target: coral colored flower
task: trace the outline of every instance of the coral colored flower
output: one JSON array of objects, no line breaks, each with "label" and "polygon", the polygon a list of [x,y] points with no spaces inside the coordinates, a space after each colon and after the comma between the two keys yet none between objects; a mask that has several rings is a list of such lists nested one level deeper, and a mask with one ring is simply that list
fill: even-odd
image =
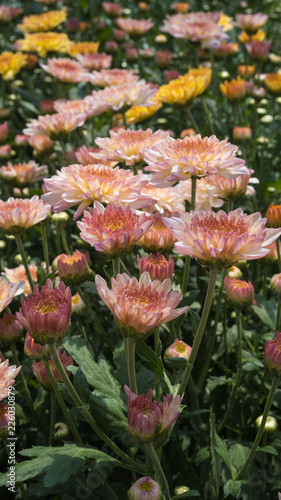
[{"label": "coral colored flower", "polygon": [[5,437],[8,435],[8,430],[10,419],[10,417],[8,413],[9,408],[7,404],[5,403],[0,403],[0,438]]},{"label": "coral colored flower", "polygon": [[252,137],[252,131],[250,127],[242,127],[234,126],[232,131],[233,139],[236,142],[245,142],[249,141]]},{"label": "coral colored flower", "polygon": [[47,60],[47,64],[40,64],[41,68],[45,71],[50,74],[55,78],[65,83],[69,83],[85,81],[87,78],[88,73],[80,64],[80,63],[69,58],[53,58]]},{"label": "coral colored flower", "polygon": [[68,37],[65,33],[47,32],[41,32],[37,33],[31,34],[26,33],[24,39],[17,40],[15,46],[21,50],[26,51],[37,52],[40,57],[46,57],[48,52],[54,52],[65,53],[69,51],[72,47],[73,43]]},{"label": "coral colored flower", "polygon": [[171,252],[174,245],[176,241],[177,241],[172,232],[166,226],[160,213],[156,213],[151,216],[153,223],[149,229],[142,238],[138,241],[138,245],[142,246],[145,251],[154,253],[161,252],[159,253],[167,252],[165,253]]},{"label": "coral colored flower", "polygon": [[102,7],[107,14],[111,17],[117,17],[121,15],[122,15],[124,9],[120,4],[112,2],[108,2],[104,1],[106,2],[102,2]]},{"label": "coral colored flower", "polygon": [[[43,386],[46,390],[51,388],[51,383],[48,377],[44,364],[43,360],[38,362],[33,361],[32,366],[32,370],[35,376]],[[68,366],[73,365],[73,361],[72,357],[67,355],[65,351],[62,352],[58,349],[57,349],[60,359],[64,367]],[[51,357],[48,361],[50,367],[53,375],[56,381],[61,384],[62,380]],[[69,371],[65,369],[67,375],[71,375]]]},{"label": "coral colored flower", "polygon": [[234,79],[230,82],[229,82],[225,80],[223,84],[222,82],[220,85],[220,89],[224,96],[225,95],[230,102],[235,103],[239,102],[245,99],[247,91],[246,84],[245,80],[241,79],[239,75],[237,78],[238,79]]},{"label": "coral colored flower", "polygon": [[76,57],[80,64],[89,71],[94,71],[92,70],[98,71],[110,68],[110,67],[112,63],[112,56],[105,53],[97,53],[93,54],[77,54],[77,56]]},{"label": "coral colored flower", "polygon": [[95,279],[98,292],[101,298],[113,314],[118,330],[126,337],[131,337],[136,341],[141,339],[145,339],[154,332],[155,328],[176,318],[188,310],[188,306],[181,308],[175,309],[182,299],[182,294],[177,291],[171,291],[172,284],[170,278],[162,282],[158,280],[151,281],[149,274],[145,271],[138,282],[136,278],[130,278],[126,273],[118,274],[116,279],[111,279],[112,288],[110,291],[105,281],[101,276],[97,275]]},{"label": "coral colored flower", "polygon": [[74,250],[76,251],[71,255],[63,254],[58,256],[55,260],[58,273],[60,279],[64,281],[68,285],[79,285],[88,279],[92,276],[92,271],[90,270],[86,256],[78,250]]},{"label": "coral colored flower", "polygon": [[174,54],[173,53],[173,52],[166,50],[162,51],[158,50],[155,54],[155,62],[158,67],[162,69],[164,69],[168,68],[172,60]]},{"label": "coral colored flower", "polygon": [[44,180],[47,193],[42,196],[42,199],[48,201],[53,205],[54,213],[62,211],[72,206],[79,204],[79,208],[75,214],[74,219],[78,218],[86,207],[96,200],[106,204],[115,202],[117,199],[123,205],[130,203],[131,208],[139,208],[148,207],[156,203],[148,195],[142,194],[141,189],[145,186],[146,181],[132,173],[118,167],[114,168],[99,164],[97,165],[72,165],[68,167],[63,167],[61,171],[57,171],[57,175]]},{"label": "coral colored flower", "polygon": [[86,42],[81,42],[73,43],[72,41],[71,47],[67,50],[68,54],[72,57],[77,57],[78,54],[82,55],[89,54],[95,54],[98,50],[100,42],[90,42],[84,41]]},{"label": "coral colored flower", "polygon": [[183,14],[187,12],[189,8],[189,4],[185,2],[176,2],[172,4],[171,5],[171,9],[175,10],[178,14],[179,13]]},{"label": "coral colored flower", "polygon": [[242,209],[239,208],[227,214],[222,211],[216,213],[211,211],[206,212],[200,211],[181,214],[180,218],[163,218],[164,223],[174,234],[178,241],[175,245],[176,250],[181,253],[197,258],[200,264],[207,267],[215,267],[222,268],[229,267],[239,260],[251,260],[263,257],[269,253],[268,245],[277,239],[281,232],[281,228],[275,229],[265,229],[266,219],[261,217],[261,213],[256,213],[249,215],[243,213]]},{"label": "coral colored flower", "polygon": [[266,87],[268,91],[274,95],[280,96],[281,94],[281,74],[277,73],[270,73],[266,75],[264,82]]},{"label": "coral colored flower", "polygon": [[3,79],[8,81],[13,80],[16,74],[25,66],[26,62],[26,57],[23,53],[19,52],[14,53],[6,51],[0,54],[0,74]]},{"label": "coral colored flower", "polygon": [[271,44],[272,41],[270,39],[268,42],[255,40],[245,44],[247,51],[253,59],[260,62],[264,62],[267,60]]},{"label": "coral colored flower", "polygon": [[27,333],[25,338],[24,351],[27,356],[36,361],[40,361],[44,357],[48,357],[50,356],[48,347],[47,345],[43,346],[35,342],[34,340],[29,333]]},{"label": "coral colored flower", "polygon": [[[5,5],[1,5],[0,8],[0,23],[3,24],[7,24],[20,14],[21,10],[20,8],[17,9],[9,7],[10,6]],[[17,15],[16,12],[14,15],[14,10],[18,10],[18,11]]]},{"label": "coral colored flower", "polygon": [[9,234],[17,234],[25,232],[29,228],[46,219],[51,210],[51,206],[39,199],[38,195],[34,195],[31,199],[10,198],[6,201],[0,201],[0,228]]},{"label": "coral colored flower", "polygon": [[138,479],[131,487],[127,492],[129,500],[161,500],[162,496],[162,493],[160,485],[150,477],[146,476]]},{"label": "coral colored flower", "polygon": [[130,18],[117,18],[116,23],[120,29],[121,29],[128,34],[131,38],[136,39],[140,37],[145,34],[148,30],[152,28],[154,25],[151,19],[143,19],[139,20]]},{"label": "coral colored flower", "polygon": [[281,333],[278,331],[276,331],[273,341],[266,341],[264,348],[264,361],[267,368],[272,375],[276,377],[281,377]]},{"label": "coral colored flower", "polygon": [[255,74],[255,65],[239,65],[237,68],[237,74],[246,79],[248,79]]},{"label": "coral colored flower", "polygon": [[10,145],[2,145],[4,146],[0,146],[0,159],[5,160],[9,159],[11,157],[12,149]]},{"label": "coral colored flower", "polygon": [[20,294],[24,291],[25,283],[26,282],[18,280],[16,283],[9,283],[4,277],[0,277],[0,312],[2,312],[12,301],[14,297],[15,296]]},{"label": "coral colored flower", "polygon": [[143,130],[132,130],[128,129],[126,130],[120,129],[116,132],[112,131],[109,132],[111,138],[96,138],[95,141],[97,145],[102,149],[96,153],[92,153],[92,156],[98,159],[104,159],[119,162],[125,162],[126,165],[133,165],[143,161],[144,151],[145,148],[150,148],[158,144],[170,134],[167,131],[157,130],[154,134],[151,129]]},{"label": "coral colored flower", "polygon": [[27,297],[26,302],[22,297],[20,311],[15,314],[34,339],[36,343],[43,345],[53,342],[58,342],[69,333],[70,328],[71,306],[71,293],[70,288],[66,288],[62,281],[59,287],[54,288],[51,280],[47,279],[46,283],[39,292],[38,284],[35,285],[33,294]]},{"label": "coral colored flower", "polygon": [[144,168],[154,174],[149,184],[159,187],[166,187],[170,183],[174,183],[178,180],[187,180],[193,176],[202,177],[212,174],[219,174],[229,178],[234,178],[241,174],[248,174],[249,170],[245,165],[245,161],[236,157],[238,147],[229,143],[227,139],[221,141],[215,136],[201,138],[199,134],[181,139],[175,139],[168,137],[159,144],[151,148],[147,148],[145,152],[144,158],[148,166]]},{"label": "coral colored flower", "polygon": [[165,350],[165,355],[164,353],[165,358],[183,358],[187,360],[188,362],[192,349],[189,345],[182,341],[177,338],[176,338],[174,342]]},{"label": "coral colored flower", "polygon": [[30,33],[51,31],[67,19],[67,12],[66,8],[61,10],[51,11],[37,15],[32,15],[23,17],[22,24],[18,25],[18,27],[21,31]]},{"label": "coral colored flower", "polygon": [[250,306],[253,300],[254,296],[254,288],[251,282],[247,282],[239,279],[231,278],[225,275],[224,284],[225,288],[226,298],[228,302],[233,308],[238,309],[244,309]]},{"label": "coral colored flower", "polygon": [[174,271],[174,260],[170,254],[168,262],[165,257],[157,251],[157,256],[150,253],[148,257],[144,257],[144,256],[140,259],[139,255],[137,255],[137,260],[140,273],[148,272],[152,280],[156,279],[162,281],[169,278],[170,279],[172,278]]},{"label": "coral colored flower", "polygon": [[13,314],[7,314],[4,312],[3,318],[0,318],[0,338],[1,342],[7,345],[11,344],[17,341],[21,337],[23,332],[23,328],[21,324]]},{"label": "coral colored flower", "polygon": [[4,360],[6,361],[0,362],[0,401],[1,401],[10,394],[10,387],[14,385],[15,381],[15,379],[21,369],[21,365],[19,368],[15,365],[9,366],[9,360]]},{"label": "coral colored flower", "polygon": [[281,223],[281,205],[279,205],[271,204],[268,208],[266,213],[267,223],[269,227],[271,227],[275,228],[280,227]]},{"label": "coral colored flower", "polygon": [[44,135],[34,135],[28,137],[28,142],[33,149],[38,153],[47,152],[52,150],[55,144],[55,142],[51,140],[48,136]]},{"label": "coral colored flower", "polygon": [[172,394],[169,394],[166,398],[164,395],[163,403],[158,403],[152,400],[152,389],[149,389],[146,396],[143,394],[138,396],[125,385],[124,389],[128,397],[128,419],[129,431],[132,438],[141,443],[151,442],[159,435],[174,424],[180,414],[179,409],[181,401],[180,395],[177,395],[174,399]]},{"label": "coral colored flower", "polygon": [[128,254],[136,243],[152,224],[152,220],[147,220],[147,216],[143,214],[139,217],[131,211],[129,204],[124,207],[119,204],[109,204],[106,208],[100,203],[95,200],[92,215],[89,212],[85,211],[81,222],[77,222],[77,225],[81,231],[80,236],[83,240],[87,242],[98,251],[105,254],[110,258],[115,258],[121,255],[124,256]]},{"label": "coral colored flower", "polygon": [[6,182],[11,183],[15,186],[22,187],[27,186],[42,179],[43,174],[47,173],[48,169],[46,165],[40,167],[35,161],[31,160],[28,162],[13,164],[8,162],[6,166],[0,167],[0,178]]},{"label": "coral colored flower", "polygon": [[251,183],[259,183],[258,179],[254,178],[251,178],[251,174],[247,175],[240,175],[233,179],[228,179],[220,175],[212,175],[208,177],[208,181],[210,186],[207,191],[210,196],[217,197],[225,201],[236,201],[240,199],[245,195],[254,195],[254,188],[248,184]]},{"label": "coral colored flower", "polygon": [[94,71],[91,73],[85,75],[84,81],[89,81],[92,85],[97,86],[103,87],[121,85],[132,82],[136,82],[138,80],[138,76],[129,70],[121,69],[114,68],[116,69],[102,69],[99,71]]},{"label": "coral colored flower", "polygon": [[255,14],[237,14],[236,17],[236,23],[239,27],[247,32],[247,33],[252,34],[254,33],[266,23],[268,19],[268,15],[261,13],[257,13]]},{"label": "coral colored flower", "polygon": [[58,113],[58,114],[39,116],[38,119],[31,119],[27,126],[23,131],[27,135],[31,136],[38,135],[45,135],[52,139],[64,138],[64,137],[77,128],[82,126],[85,122],[87,117],[86,113],[76,114],[78,113]]}]

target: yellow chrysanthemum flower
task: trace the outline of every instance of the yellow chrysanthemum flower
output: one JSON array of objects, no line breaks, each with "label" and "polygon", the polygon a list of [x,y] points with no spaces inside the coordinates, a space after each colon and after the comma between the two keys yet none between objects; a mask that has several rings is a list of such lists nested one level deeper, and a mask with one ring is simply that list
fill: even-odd
[{"label": "yellow chrysanthemum flower", "polygon": [[155,103],[152,105],[147,107],[135,105],[130,108],[130,109],[126,111],[125,116],[127,124],[139,123],[149,118],[154,114],[162,107],[162,103],[153,98],[154,99],[150,99]]},{"label": "yellow chrysanthemum flower", "polygon": [[14,53],[6,51],[0,54],[0,74],[4,80],[12,80],[15,76],[27,62],[27,57],[23,53],[19,52]]},{"label": "yellow chrysanthemum flower", "polygon": [[56,52],[65,53],[69,51],[73,43],[68,37],[65,33],[56,33],[51,31],[49,32],[41,32],[32,34],[26,33],[24,39],[21,39],[16,42],[16,46],[21,50],[26,51],[36,52],[42,57],[46,57],[48,52]]},{"label": "yellow chrysanthemum flower", "polygon": [[221,15],[216,25],[223,26],[223,31],[226,32],[232,29],[233,29],[233,27],[232,18],[228,16],[225,14],[221,14]]},{"label": "yellow chrysanthemum flower", "polygon": [[75,57],[79,54],[85,55],[86,54],[93,54],[97,52],[99,47],[99,42],[79,42],[77,43],[73,43],[72,45],[67,52],[70,56]]},{"label": "yellow chrysanthemum flower", "polygon": [[51,11],[37,15],[24,16],[23,23],[17,26],[21,31],[29,33],[46,32],[52,30],[66,20],[67,16],[67,9],[63,9],[58,11]]}]

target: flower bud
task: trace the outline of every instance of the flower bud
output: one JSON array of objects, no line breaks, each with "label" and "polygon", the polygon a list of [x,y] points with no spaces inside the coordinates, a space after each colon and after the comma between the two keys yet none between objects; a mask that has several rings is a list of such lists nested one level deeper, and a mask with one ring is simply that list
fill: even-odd
[{"label": "flower bud", "polygon": [[226,276],[224,282],[226,297],[227,300],[232,307],[239,310],[244,309],[250,306],[254,297],[254,290],[253,285],[249,282],[244,281],[237,279],[232,279]]},{"label": "flower bud", "polygon": [[144,256],[140,259],[139,255],[137,255],[138,267],[141,274],[146,271],[148,272],[152,280],[158,279],[162,281],[168,278],[172,278],[174,270],[174,260],[170,254],[168,262],[163,255],[158,252],[156,256],[151,253],[148,257],[144,257]]},{"label": "flower bud", "polygon": [[142,477],[135,482],[131,487],[128,492],[128,496],[129,500],[161,500],[162,496],[161,489],[160,485],[149,477]]},{"label": "flower bud", "polygon": [[270,287],[273,293],[279,298],[281,298],[281,273],[277,273],[279,274],[275,274],[271,279],[270,283]]},{"label": "flower bud", "polygon": [[264,348],[264,360],[266,367],[270,373],[274,376],[279,377],[281,376],[281,332],[277,331],[272,341],[266,341]]},{"label": "flower bud", "polygon": [[[268,416],[265,423],[264,432],[270,434],[271,434],[276,431],[278,426],[277,421],[274,417]],[[262,415],[258,417],[255,422],[257,428],[259,428],[261,424],[263,417],[263,415]]]},{"label": "flower bud", "polygon": [[39,361],[46,357],[46,358],[50,357],[49,352],[48,346],[42,346],[34,341],[34,340],[30,335],[28,332],[25,338],[24,350],[25,354],[35,361]]},{"label": "flower bud", "polygon": [[23,333],[23,327],[16,317],[12,314],[4,312],[3,318],[0,318],[0,339],[2,343],[6,345],[10,345],[17,341],[21,337]]},{"label": "flower bud", "polygon": [[69,434],[69,427],[63,422],[57,422],[55,425],[55,430],[54,439],[55,441],[59,441],[63,440],[67,438]]}]

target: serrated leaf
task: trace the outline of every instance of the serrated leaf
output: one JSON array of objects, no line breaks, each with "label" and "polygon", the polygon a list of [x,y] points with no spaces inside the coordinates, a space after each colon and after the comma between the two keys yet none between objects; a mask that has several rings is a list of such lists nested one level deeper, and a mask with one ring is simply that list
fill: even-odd
[{"label": "serrated leaf", "polygon": [[229,454],[227,446],[225,440],[221,439],[218,435],[219,434],[215,434],[215,439],[216,445],[213,447],[216,452],[220,457],[228,468],[231,474],[232,479],[234,478],[237,472],[235,467],[232,465]]},{"label": "serrated leaf", "polygon": [[189,308],[188,312],[190,315],[191,319],[192,333],[194,338],[197,332],[201,317],[200,319],[200,317],[196,312],[190,309]]},{"label": "serrated leaf", "polygon": [[84,403],[88,403],[91,392],[88,385],[87,380],[83,372],[80,367],[79,367],[75,374],[73,381],[73,385],[79,396]]},{"label": "serrated leaf", "polygon": [[85,462],[85,458],[80,457],[76,457],[65,455],[59,455],[54,458],[52,463],[48,469],[48,471],[44,479],[44,486],[48,487],[52,487],[59,483],[64,483],[68,480],[70,476],[78,472]]},{"label": "serrated leaf", "polygon": [[142,364],[156,373],[163,375],[163,366],[162,361],[155,353],[145,342],[141,341],[139,341],[136,345],[136,352],[139,357],[140,357]]},{"label": "serrated leaf", "polygon": [[242,480],[236,481],[230,480],[225,483],[223,488],[224,492],[224,498],[225,498],[229,495],[231,495],[235,497],[235,498],[239,498],[239,497],[241,490],[241,486],[247,482],[246,480]]},{"label": "serrated leaf", "polygon": [[96,391],[90,394],[89,403],[92,413],[95,417],[95,419],[101,426],[107,422],[119,427],[127,428],[127,419],[124,414],[118,403],[114,398],[108,398],[102,394],[100,394]]},{"label": "serrated leaf", "polygon": [[273,446],[267,445],[265,446],[264,446],[258,449],[257,452],[267,453],[272,455],[279,456],[279,454],[276,449]]},{"label": "serrated leaf", "polygon": [[258,303],[258,306],[253,306],[254,311],[264,324],[270,327],[272,331],[275,331],[276,306],[275,302],[272,301],[274,300],[264,300],[264,298],[255,296],[256,299]]},{"label": "serrated leaf", "polygon": [[84,283],[80,285],[82,289],[83,288],[87,293],[95,294],[98,295],[96,285],[94,281],[85,281]]}]

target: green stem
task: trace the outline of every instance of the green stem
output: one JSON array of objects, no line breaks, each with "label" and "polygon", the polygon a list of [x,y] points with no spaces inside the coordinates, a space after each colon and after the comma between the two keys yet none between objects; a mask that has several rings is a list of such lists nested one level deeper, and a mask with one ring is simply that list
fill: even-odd
[{"label": "green stem", "polygon": [[84,339],[86,341],[89,348],[94,358],[95,355],[92,346],[90,342],[84,325],[79,315],[77,318],[76,318],[81,332]]},{"label": "green stem", "polygon": [[46,273],[49,274],[49,265],[50,267],[49,259],[48,246],[48,242],[46,226],[45,222],[44,222],[42,223],[41,224],[41,233],[43,249],[44,258],[46,265]]},{"label": "green stem", "polygon": [[134,174],[134,175],[138,175],[138,166],[139,165],[136,164],[132,165],[132,170]]},{"label": "green stem", "polygon": [[193,115],[189,106],[188,106],[184,108],[187,116],[189,119],[191,123],[197,134],[201,134],[199,127]]},{"label": "green stem", "polygon": [[280,248],[279,237],[276,241],[276,247],[278,259],[278,267],[280,273],[281,271],[281,261]]},{"label": "green stem", "polygon": [[159,476],[163,491],[164,496],[166,500],[171,500],[171,496],[170,496],[168,483],[160,462],[152,443],[146,443],[145,446],[150,457],[154,465],[156,472]]},{"label": "green stem", "polygon": [[279,377],[275,376],[272,381],[272,385],[269,393],[267,399],[264,410],[262,421],[257,433],[256,437],[251,450],[244,464],[240,470],[234,478],[235,481],[239,479],[242,476],[253,459],[262,437],[267,418],[269,413],[270,409],[279,381]]},{"label": "green stem", "polygon": [[[155,372],[155,378],[154,376],[155,383],[154,381],[155,394],[155,398],[158,404],[160,401],[160,374]],[[160,352],[160,337],[159,328],[156,328],[154,335],[154,350],[157,357],[161,356],[160,355],[159,350]]]},{"label": "green stem", "polygon": [[216,135],[212,119],[212,115],[207,106],[207,104],[205,99],[201,94],[200,99],[201,103],[205,114],[209,125],[210,129],[212,135]]},{"label": "green stem", "polygon": [[119,273],[120,275],[120,259],[121,258],[117,257],[113,259],[112,258],[113,274],[113,278],[117,279],[116,278]]},{"label": "green stem", "polygon": [[19,252],[22,258],[22,262],[24,266],[27,278],[29,282],[32,292],[34,291],[34,283],[32,279],[25,252],[20,234],[15,234],[15,239],[17,246]]},{"label": "green stem", "polygon": [[181,383],[179,389],[178,393],[182,396],[184,392],[190,376],[201,342],[205,329],[206,324],[211,306],[216,283],[218,271],[217,267],[210,270],[210,277],[204,307],[202,312],[202,316],[196,334],[192,348],[188,366],[185,368]]},{"label": "green stem", "polygon": [[[28,385],[23,372],[22,368],[19,373],[21,379],[25,390],[26,397],[32,413],[37,422],[38,422],[38,418],[34,407],[32,398],[29,390]],[[18,357],[16,348],[14,342],[10,347],[13,359],[13,361],[17,366],[21,366]]]},{"label": "green stem", "polygon": [[232,200],[228,200],[227,203],[227,212],[230,213],[233,209],[233,202]]},{"label": "green stem", "polygon": [[43,358],[44,367],[45,367],[47,374],[51,384],[52,390],[52,391],[55,395],[55,396],[58,401],[62,411],[67,424],[74,438],[77,443],[82,444],[82,441],[74,423],[71,418],[62,396],[58,388],[58,385],[54,377],[48,361],[47,359]]},{"label": "green stem", "polygon": [[134,340],[130,337],[124,338],[124,340],[126,346],[126,350],[125,348],[126,356],[127,368],[129,380],[129,385],[131,390],[136,394],[137,394],[137,383],[136,379],[135,360],[135,344]]},{"label": "green stem", "polygon": [[60,225],[60,231],[63,247],[67,255],[71,255],[71,252],[69,248],[66,236],[65,230],[63,226],[64,225]]},{"label": "green stem", "polygon": [[181,290],[183,295],[186,293],[188,281],[190,265],[191,257],[188,255],[186,255],[185,258],[185,262],[183,275],[182,279]]},{"label": "green stem", "polygon": [[52,389],[51,394],[51,412],[50,425],[50,429],[49,446],[51,446],[53,445],[54,437],[54,431],[56,412],[56,400],[54,391]]},{"label": "green stem", "polygon": [[194,211],[195,210],[196,202],[196,188],[197,178],[196,176],[192,176],[191,179],[192,183],[191,200],[191,205],[190,210]]},{"label": "green stem", "polygon": [[236,398],[239,385],[241,379],[242,371],[242,333],[241,314],[240,310],[236,309],[236,325],[237,329],[238,347],[238,367],[236,377],[231,396],[231,399],[224,417],[221,423],[218,428],[218,433],[220,433],[224,427],[228,420],[232,412],[233,408]]},{"label": "green stem", "polygon": [[278,301],[277,309],[276,320],[276,324],[275,329],[276,331],[279,330],[280,321],[281,309],[281,299],[279,296]]},{"label": "green stem", "polygon": [[55,365],[70,395],[73,400],[76,407],[82,414],[93,430],[98,435],[100,439],[104,441],[108,447],[112,449],[116,454],[131,466],[135,469],[137,469],[140,473],[144,473],[144,469],[143,466],[132,459],[115,444],[100,428],[89,412],[86,405],[82,401],[79,396],[71,382],[62,364],[59,356],[57,352],[56,346],[54,343],[48,345],[49,349]]}]

